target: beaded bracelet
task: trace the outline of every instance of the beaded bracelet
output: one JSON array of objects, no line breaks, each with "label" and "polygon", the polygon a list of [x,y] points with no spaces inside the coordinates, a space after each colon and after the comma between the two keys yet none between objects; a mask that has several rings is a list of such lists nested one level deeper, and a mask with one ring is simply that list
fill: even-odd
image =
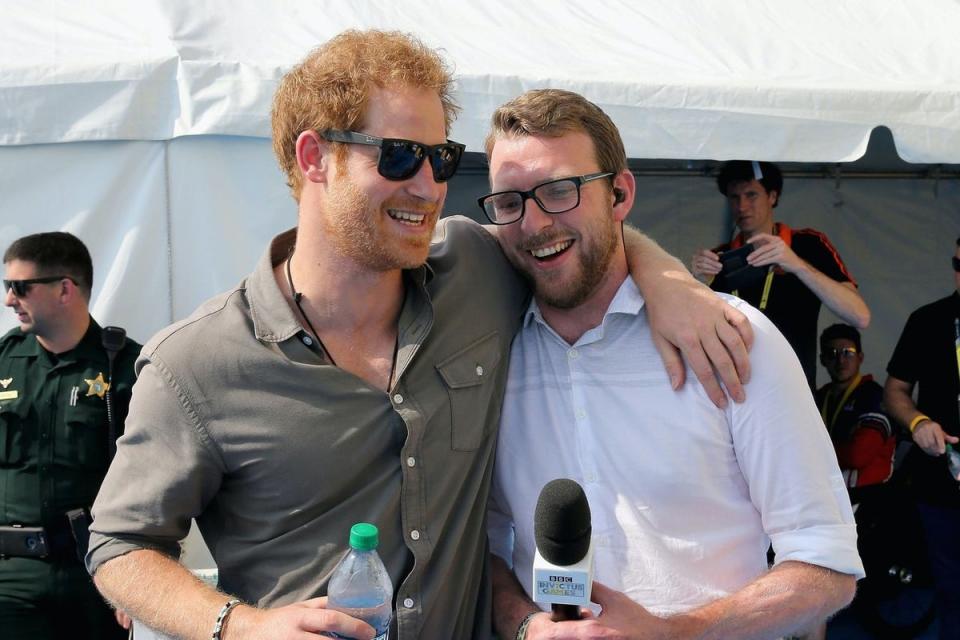
[{"label": "beaded bracelet", "polygon": [[514,640],[525,640],[526,636],[527,629],[531,621],[532,617],[536,615],[540,611],[533,611],[535,612],[528,613],[522,620],[517,630]]},{"label": "beaded bracelet", "polygon": [[230,613],[237,605],[241,604],[241,601],[237,599],[231,599],[222,606],[218,614],[211,638],[211,640],[221,640],[221,633],[226,619]]},{"label": "beaded bracelet", "polygon": [[910,433],[913,433],[918,425],[922,422],[931,420],[927,415],[920,414],[913,419],[910,423],[908,428],[909,428]]}]

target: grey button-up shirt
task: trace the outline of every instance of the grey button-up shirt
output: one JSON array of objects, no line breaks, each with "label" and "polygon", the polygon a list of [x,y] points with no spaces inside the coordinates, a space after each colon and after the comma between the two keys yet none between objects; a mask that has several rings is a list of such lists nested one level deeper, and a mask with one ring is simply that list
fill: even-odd
[{"label": "grey button-up shirt", "polygon": [[221,588],[259,606],[277,606],[324,594],[329,576],[346,549],[349,527],[359,521],[373,522],[380,528],[380,553],[395,585],[396,638],[485,638],[491,634],[485,514],[510,344],[525,305],[526,291],[491,236],[467,219],[441,220],[427,266],[406,273],[406,297],[400,317],[395,386],[387,393],[330,364],[298,323],[273,277],[273,268],[289,254],[295,232],[279,235],[251,275],[240,286],[205,303],[189,318],[159,333],[143,349],[125,433],[95,505],[87,565],[91,572],[110,559],[135,549],[153,548],[175,557],[193,516],[219,567]]}]

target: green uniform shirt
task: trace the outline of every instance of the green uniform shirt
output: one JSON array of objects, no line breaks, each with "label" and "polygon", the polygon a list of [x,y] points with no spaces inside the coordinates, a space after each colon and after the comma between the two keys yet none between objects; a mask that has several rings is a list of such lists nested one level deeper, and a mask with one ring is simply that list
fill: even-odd
[{"label": "green uniform shirt", "polygon": [[[33,334],[26,334],[16,327],[0,339],[0,525],[22,524],[27,526],[66,527],[64,513],[69,510],[92,505],[108,466],[108,423],[104,394],[109,373],[108,356],[101,343],[101,327],[91,318],[89,329],[74,349],[58,355],[46,352]],[[133,366],[141,345],[129,340],[115,359],[112,386],[118,432],[122,429],[134,380]]]}]

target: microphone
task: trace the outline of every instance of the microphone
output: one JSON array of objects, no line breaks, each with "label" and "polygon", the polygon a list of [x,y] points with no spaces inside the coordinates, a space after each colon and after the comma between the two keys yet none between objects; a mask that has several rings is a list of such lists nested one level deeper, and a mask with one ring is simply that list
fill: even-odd
[{"label": "microphone", "polygon": [[545,485],[541,491],[535,510],[534,522],[536,549],[533,566],[533,598],[535,602],[552,605],[554,621],[580,619],[580,607],[589,607],[593,574],[593,547],[590,509],[582,487],[571,479],[555,479]]}]

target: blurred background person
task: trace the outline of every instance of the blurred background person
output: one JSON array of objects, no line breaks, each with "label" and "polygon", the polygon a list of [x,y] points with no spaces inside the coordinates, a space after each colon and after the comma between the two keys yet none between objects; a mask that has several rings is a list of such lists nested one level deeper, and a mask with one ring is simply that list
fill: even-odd
[{"label": "blurred background person", "polygon": [[[695,276],[710,284],[714,290],[737,295],[764,313],[784,335],[798,356],[811,389],[815,388],[817,325],[822,303],[844,321],[860,329],[867,328],[871,312],[857,290],[857,286],[835,248],[824,233],[813,229],[792,229],[785,224],[774,220],[774,209],[780,202],[783,190],[783,176],[775,163],[751,161],[732,161],[724,164],[717,178],[718,189],[726,198],[739,233],[731,241],[711,249],[699,249],[692,258],[692,270]],[[723,269],[721,257],[724,253],[742,248],[749,244],[753,247],[738,270]]]},{"label": "blurred background person", "polygon": [[[960,400],[960,237],[952,261],[956,289],[948,296],[919,308],[909,316],[887,368],[888,376],[884,390],[884,403],[890,415],[909,430],[915,444],[904,463],[912,476],[918,510],[923,524],[935,586],[941,639],[960,639],[960,502],[960,485],[948,470],[946,444],[955,446],[960,440],[960,416],[957,411]],[[912,397],[916,387],[916,403]]]},{"label": "blurred background person", "polygon": [[856,489],[885,482],[892,474],[896,442],[889,420],[882,410],[883,389],[870,374],[861,374],[860,368],[864,359],[859,330],[846,324],[833,324],[820,335],[820,360],[830,377],[831,382],[820,387],[815,394],[816,402],[835,448],[840,468],[851,494],[852,503],[858,503]]}]

